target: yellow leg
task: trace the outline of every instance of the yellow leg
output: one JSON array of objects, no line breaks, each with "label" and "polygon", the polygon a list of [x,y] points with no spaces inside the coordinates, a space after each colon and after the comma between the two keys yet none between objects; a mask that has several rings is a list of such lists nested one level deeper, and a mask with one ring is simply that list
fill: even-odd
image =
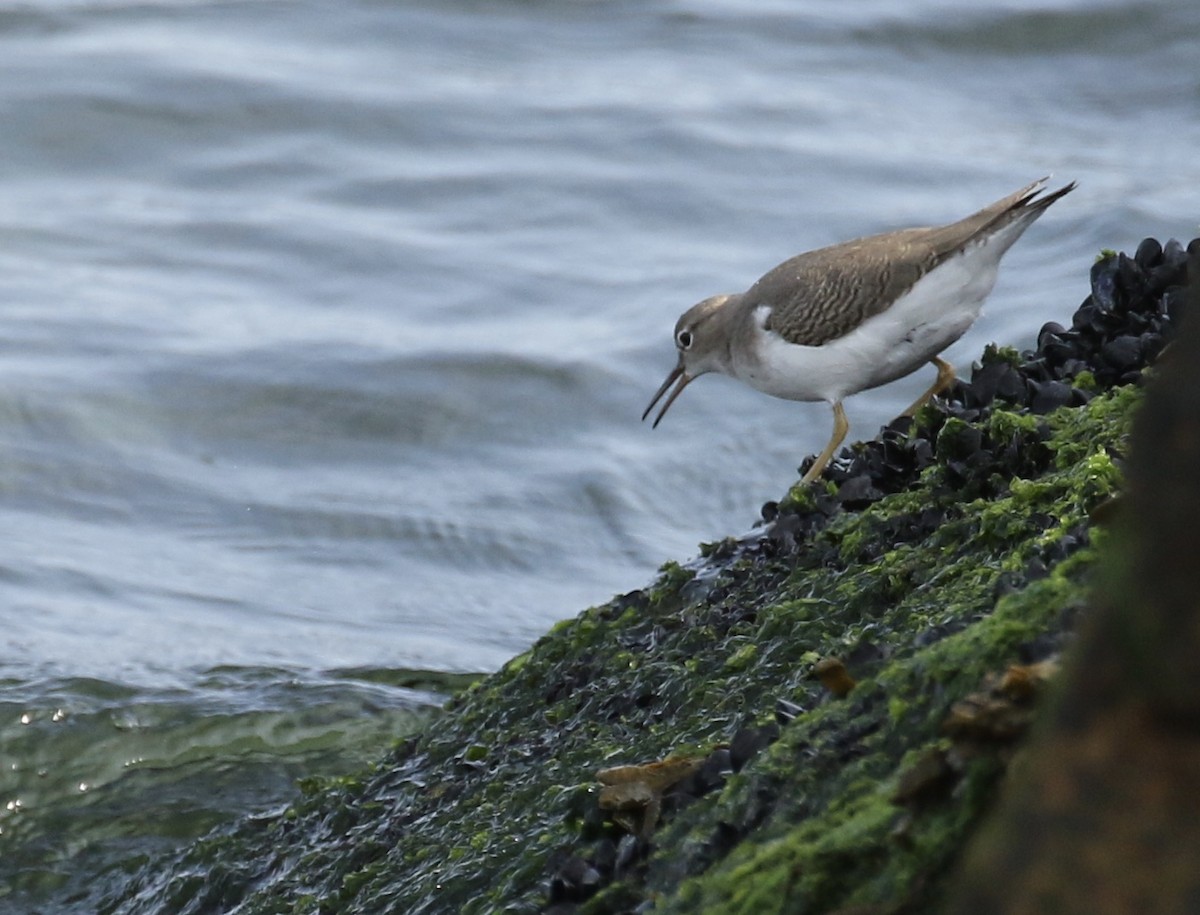
[{"label": "yellow leg", "polygon": [[829,461],[848,433],[849,425],[842,404],[838,402],[833,403],[834,423],[833,434],[828,444],[817,457],[814,463],[801,479],[801,484],[806,484],[814,480],[822,473]]},{"label": "yellow leg", "polygon": [[936,395],[946,389],[956,378],[953,366],[939,357],[935,357],[930,361],[937,367],[937,376],[932,386],[913,402],[901,415],[912,417],[916,411]]}]

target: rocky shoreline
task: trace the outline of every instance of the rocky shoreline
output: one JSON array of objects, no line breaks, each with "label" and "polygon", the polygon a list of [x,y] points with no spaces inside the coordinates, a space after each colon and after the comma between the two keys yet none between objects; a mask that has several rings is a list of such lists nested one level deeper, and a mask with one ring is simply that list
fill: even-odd
[{"label": "rocky shoreline", "polygon": [[1068,325],[1045,324],[1033,352],[988,347],[969,377],[917,414],[844,451],[820,481],[763,507],[763,524],[749,536],[706,545],[696,563],[665,566],[657,582],[559,624],[527,652],[451,701],[439,719],[368,772],[305,787],[305,798],[280,815],[251,819],[98,889],[95,908],[103,912],[580,912],[926,912],[941,908],[964,848],[989,810],[1061,654],[1094,606],[1089,586],[1109,536],[1096,522],[1119,491],[1142,376],[1171,339],[1184,305],[1189,247],[1146,239],[1132,257],[1107,253],[1091,268],[1092,292]]}]

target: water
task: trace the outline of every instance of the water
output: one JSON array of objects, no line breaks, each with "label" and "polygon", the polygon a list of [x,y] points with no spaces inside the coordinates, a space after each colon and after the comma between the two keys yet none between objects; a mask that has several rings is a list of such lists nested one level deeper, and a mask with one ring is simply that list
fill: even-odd
[{"label": "water", "polygon": [[[956,218],[1045,173],[1081,183],[1011,251],[985,316],[948,356],[964,365],[990,340],[1027,347],[1044,320],[1065,320],[1087,291],[1086,268],[1100,247],[1132,248],[1143,235],[1194,237],[1200,210],[1200,6],[1182,2],[957,2],[600,2],[0,2],[0,713],[7,738],[0,760],[0,861],[21,860],[26,886],[55,885],[103,835],[87,832],[69,849],[45,838],[74,821],[72,784],[99,785],[118,806],[150,804],[145,771],[182,771],[180,757],[156,750],[154,768],[116,732],[199,747],[186,762],[217,781],[264,720],[306,722],[303,735],[265,742],[227,807],[177,821],[176,842],[233,811],[286,798],[292,776],[319,756],[330,770],[376,751],[420,717],[447,683],[412,689],[407,671],[490,671],[566,615],[646,583],[663,561],[693,556],[697,542],[744,531],[829,435],[829,408],[772,401],[722,378],[693,384],[655,432],[637,419],[674,360],[670,332],[677,314],[704,295],[741,288],[795,252],[872,231]],[[848,401],[854,436],[869,436],[930,381],[917,376]],[[321,755],[353,719],[344,757]],[[143,729],[120,730],[148,704],[159,711]]]}]

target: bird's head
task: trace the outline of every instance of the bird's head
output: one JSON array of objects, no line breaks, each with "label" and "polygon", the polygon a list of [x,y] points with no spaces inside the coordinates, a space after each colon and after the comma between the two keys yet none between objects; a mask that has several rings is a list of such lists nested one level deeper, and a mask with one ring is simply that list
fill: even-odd
[{"label": "bird's head", "polygon": [[692,307],[679,318],[674,331],[674,339],[678,354],[678,361],[644,412],[642,419],[646,419],[655,406],[674,385],[654,420],[653,427],[657,426],[673,402],[690,382],[701,375],[715,371],[727,371],[729,336],[726,326],[728,317],[732,314],[731,306],[741,296],[725,294],[705,299]]}]

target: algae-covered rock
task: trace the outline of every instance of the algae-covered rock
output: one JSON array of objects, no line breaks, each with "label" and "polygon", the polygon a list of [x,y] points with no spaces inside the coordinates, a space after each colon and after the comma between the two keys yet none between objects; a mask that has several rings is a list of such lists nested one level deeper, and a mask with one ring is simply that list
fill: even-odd
[{"label": "algae-covered rock", "polygon": [[[976,841],[958,883],[951,911],[979,915],[1010,912],[1103,915],[1133,912],[1185,915],[1200,907],[1200,632],[1200,348],[1200,323],[1189,317],[1137,419],[1128,490],[1118,510],[1103,587],[1064,675],[1063,689],[1013,779],[995,816]],[[1190,311],[1200,310],[1200,282],[1192,282]],[[1192,279],[1200,278],[1200,250],[1188,265]]]},{"label": "algae-covered rock", "polygon": [[[281,814],[253,819],[202,840],[171,859],[147,863],[129,882],[102,892],[103,912],[378,913],[459,912],[919,912],[937,910],[961,850],[985,812],[1030,718],[1041,684],[1091,604],[1088,586],[1104,536],[1089,514],[1118,492],[1140,375],[1169,337],[1185,260],[1181,247],[1144,244],[1135,258],[1108,256],[1092,271],[1093,291],[1069,327],[1046,325],[1034,352],[988,349],[968,381],[871,442],[850,447],[819,482],[764,507],[764,523],[753,536],[712,545],[690,565],[667,564],[656,582],[562,623],[505,668],[457,696],[430,728],[357,777],[307,786],[305,799]],[[610,794],[615,770],[629,787]],[[671,780],[652,778],[667,764]]]}]

